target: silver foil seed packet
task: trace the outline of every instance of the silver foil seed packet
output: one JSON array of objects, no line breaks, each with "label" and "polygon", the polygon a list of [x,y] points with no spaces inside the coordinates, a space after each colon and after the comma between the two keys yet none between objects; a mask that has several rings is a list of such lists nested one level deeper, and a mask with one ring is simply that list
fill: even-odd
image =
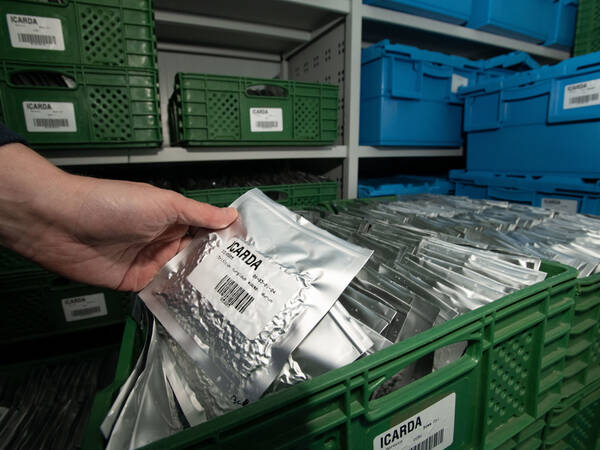
[{"label": "silver foil seed packet", "polygon": [[[293,351],[329,311],[341,293],[370,257],[372,252],[337,238],[270,199],[256,188],[238,198],[231,206],[238,210],[239,218],[227,228],[215,231],[201,230],[185,249],[168,262],[150,284],[140,293],[140,297],[169,333],[220,392],[223,398],[228,398],[233,408],[258,400],[277,377]],[[203,405],[211,405],[210,401],[200,400]]]}]

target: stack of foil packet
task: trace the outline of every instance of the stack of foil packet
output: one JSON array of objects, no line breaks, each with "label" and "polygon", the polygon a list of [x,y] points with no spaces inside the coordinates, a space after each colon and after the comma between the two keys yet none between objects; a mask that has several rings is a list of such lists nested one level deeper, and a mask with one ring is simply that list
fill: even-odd
[{"label": "stack of foil packet", "polygon": [[[467,216],[491,210],[494,224],[514,231],[506,218],[495,211],[496,205],[457,198],[442,200],[428,197],[407,202],[380,203],[349,203],[344,210],[334,214],[305,213],[305,218],[276,203],[257,190],[249,191],[233,203],[241,217],[225,230],[199,233],[188,247],[169,262],[139,295],[154,317],[146,316],[147,345],[101,427],[110,448],[136,448],[226,413],[279,390],[343,366],[543,279],[547,275],[540,270],[540,257],[466,237],[464,229],[480,233],[484,228],[468,222]],[[461,343],[437,351],[429,362],[408,366],[373,395],[381,396],[461,357],[466,345]],[[533,226],[545,223],[547,213],[525,212],[522,220]]]}]

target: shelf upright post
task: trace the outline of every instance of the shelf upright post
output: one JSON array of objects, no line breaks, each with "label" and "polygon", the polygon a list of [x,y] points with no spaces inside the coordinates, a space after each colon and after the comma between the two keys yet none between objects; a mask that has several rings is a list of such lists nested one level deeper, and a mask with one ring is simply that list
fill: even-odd
[{"label": "shelf upright post", "polygon": [[344,198],[357,198],[359,151],[359,118],[360,96],[361,54],[362,31],[361,0],[351,0],[350,13],[346,16],[345,31],[345,78],[344,115],[345,125],[344,142],[347,147],[347,156],[344,161],[343,194]]}]

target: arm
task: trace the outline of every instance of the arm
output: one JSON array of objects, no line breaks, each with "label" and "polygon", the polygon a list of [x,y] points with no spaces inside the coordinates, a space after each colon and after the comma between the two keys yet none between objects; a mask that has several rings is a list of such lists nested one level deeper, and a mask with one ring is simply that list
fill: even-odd
[{"label": "arm", "polygon": [[0,243],[20,253],[47,268],[75,280],[122,290],[138,290],[144,287],[164,264],[189,242],[188,230],[192,227],[219,229],[226,226],[236,219],[238,212],[229,208],[221,209],[186,198],[180,194],[141,183],[107,180],[71,175],[57,168],[23,144],[12,143],[0,147]]}]

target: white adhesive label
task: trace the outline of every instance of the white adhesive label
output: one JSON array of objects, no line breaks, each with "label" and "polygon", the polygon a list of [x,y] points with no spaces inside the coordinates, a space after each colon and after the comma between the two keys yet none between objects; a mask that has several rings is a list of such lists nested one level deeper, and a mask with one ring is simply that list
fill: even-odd
[{"label": "white adhesive label", "polygon": [[468,86],[469,82],[468,78],[461,76],[457,74],[452,74],[451,85],[451,92],[453,93],[457,93],[459,88],[463,86]]},{"label": "white adhesive label", "polygon": [[216,248],[204,258],[188,277],[188,280],[211,304],[217,310],[249,339],[254,339],[277,314],[282,311],[286,304],[298,295],[303,283],[294,276],[285,272],[275,263],[268,261],[249,244],[241,240],[234,238]]},{"label": "white adhesive label", "polygon": [[60,19],[34,16],[13,14],[7,14],[6,16],[11,44],[13,48],[19,48],[45,50],[64,51],[65,47],[63,35],[62,26]]},{"label": "white adhesive label", "polygon": [[98,293],[89,295],[62,299],[62,306],[66,321],[69,322],[75,321],[107,315],[107,309],[104,294],[102,293]]},{"label": "white adhesive label", "polygon": [[76,132],[77,130],[73,103],[61,102],[50,102],[26,101],[22,104],[25,117],[27,131],[32,132]]},{"label": "white adhesive label", "polygon": [[585,107],[587,106],[600,105],[600,79],[595,79],[564,86],[564,93],[563,109],[568,109]]},{"label": "white adhesive label", "polygon": [[250,108],[250,122],[251,132],[279,132],[283,131],[283,125],[282,108]]},{"label": "white adhesive label", "polygon": [[441,450],[450,446],[453,442],[456,394],[453,393],[441,400],[374,438],[373,445],[373,450]]},{"label": "white adhesive label", "polygon": [[577,213],[578,207],[578,201],[574,200],[554,198],[541,198],[541,207],[543,208],[570,213]]}]

